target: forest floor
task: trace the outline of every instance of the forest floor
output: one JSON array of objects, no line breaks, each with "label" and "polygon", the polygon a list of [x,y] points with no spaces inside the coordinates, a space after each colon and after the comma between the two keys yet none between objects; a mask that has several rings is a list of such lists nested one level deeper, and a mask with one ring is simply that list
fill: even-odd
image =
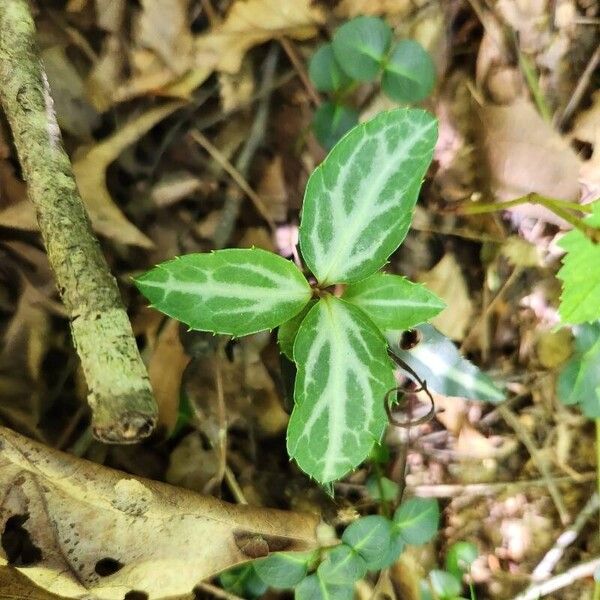
[{"label": "forest floor", "polygon": [[[342,0],[338,2],[299,0],[138,0],[37,0],[33,5],[39,41],[67,151],[74,164],[80,189],[110,267],[118,280],[159,405],[159,430],[135,447],[102,444],[91,437],[85,385],[6,124],[0,119],[0,423],[46,445],[113,468],[239,503],[317,513],[338,527],[376,508],[369,464],[335,485],[334,499],[300,472],[286,454],[285,432],[290,410],[289,373],[282,365],[274,334],[258,334],[234,340],[190,331],[148,307],[130,278],[173,256],[225,247],[260,247],[291,257],[297,238],[299,214],[307,178],[327,154],[311,130],[312,115],[324,100],[306,74],[311,55],[345,21],[363,13],[382,16],[393,28],[395,37],[417,39],[432,55],[438,75],[434,93],[421,104],[439,118],[440,136],[407,239],[387,269],[424,283],[449,305],[432,323],[483,371],[506,386],[508,400],[500,406],[436,394],[436,418],[410,430],[405,493],[438,498],[442,509],[440,535],[431,543],[405,552],[383,582],[371,577],[357,585],[357,598],[417,599],[418,582],[444,563],[445,550],[456,540],[474,541],[479,553],[471,572],[478,599],[512,599],[532,584],[532,575],[561,534],[576,521],[579,530],[542,579],[570,570],[600,556],[594,422],[557,398],[557,376],[574,351],[571,328],[558,328],[560,238],[570,226],[543,207],[529,204],[485,215],[459,214],[468,202],[513,200],[530,192],[585,204],[600,197],[599,5],[593,0]],[[354,90],[351,100],[363,120],[396,105],[368,82]],[[593,580],[589,572],[547,597],[565,600],[592,598]],[[406,437],[392,426],[384,438],[393,458]],[[196,596],[236,598],[234,592],[220,597],[217,579]],[[402,481],[398,460],[384,466],[387,479]],[[265,75],[266,59],[276,60],[275,72]],[[290,597],[271,591],[264,598]],[[171,101],[172,111],[156,111]]]}]

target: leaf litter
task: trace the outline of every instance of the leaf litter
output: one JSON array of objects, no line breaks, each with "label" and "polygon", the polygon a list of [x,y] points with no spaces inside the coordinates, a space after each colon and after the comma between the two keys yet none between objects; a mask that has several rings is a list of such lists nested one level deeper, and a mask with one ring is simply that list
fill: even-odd
[{"label": "leaf litter", "polygon": [[[553,5],[537,0],[427,4],[406,2],[343,0],[333,8],[327,2],[250,0],[188,2],[72,0],[60,8],[39,3],[36,19],[59,120],[93,224],[122,290],[160,404],[161,431],[135,450],[103,446],[88,436],[86,393],[39,237],[6,124],[0,120],[0,423],[44,445],[2,429],[2,535],[0,594],[34,598],[78,597],[121,598],[131,592],[146,592],[150,598],[189,594],[202,579],[217,587],[216,573],[247,559],[241,548],[271,549],[271,538],[299,549],[313,548],[319,519],[333,523],[377,509],[367,489],[373,470],[367,464],[335,486],[335,502],[288,463],[284,435],[289,415],[293,374],[268,334],[233,340],[195,335],[147,310],[131,285],[131,276],[178,254],[212,250],[231,208],[228,199],[239,184],[189,134],[199,130],[234,167],[247,143],[262,99],[270,105],[264,136],[242,177],[263,203],[277,229],[275,237],[250,203],[244,204],[226,242],[233,247],[277,248],[293,259],[301,199],[308,175],[325,155],[309,128],[315,97],[301,75],[314,51],[345,19],[364,14],[384,15],[398,36],[418,38],[431,52],[439,74],[435,95],[424,103],[440,120],[440,141],[418,205],[419,216],[402,252],[392,255],[387,269],[429,283],[449,304],[435,325],[455,341],[464,343],[468,358],[504,386],[513,420],[497,407],[471,401],[438,369],[429,374],[439,418],[409,430],[407,494],[442,497],[444,509],[439,545],[407,551],[378,581],[369,575],[356,589],[357,597],[417,598],[419,579],[443,564],[444,550],[457,540],[474,540],[481,551],[472,571],[479,598],[515,598],[564,528],[549,487],[557,488],[570,519],[575,519],[593,492],[594,429],[575,408],[557,403],[558,372],[580,356],[565,333],[556,334],[561,249],[580,239],[564,220],[533,204],[490,215],[461,215],[457,209],[472,201],[501,202],[533,192],[580,204],[598,199],[600,187],[600,117],[596,75],[580,84],[596,45],[598,10],[590,2],[569,0]],[[599,554],[595,525],[581,531],[554,569],[558,574]],[[363,120],[387,106],[377,86],[366,84],[352,93]],[[555,594],[555,598],[578,599],[590,594],[591,580],[581,579]],[[276,74],[266,87],[261,86],[267,46],[279,47]],[[395,457],[408,437],[391,426],[384,439]],[[470,368],[451,346],[436,354],[467,374]],[[385,476],[396,484],[404,479],[395,461],[384,464]],[[30,542],[18,553],[5,542],[8,531]],[[136,477],[141,474],[174,484],[176,488]],[[539,468],[548,465],[551,483]]]}]

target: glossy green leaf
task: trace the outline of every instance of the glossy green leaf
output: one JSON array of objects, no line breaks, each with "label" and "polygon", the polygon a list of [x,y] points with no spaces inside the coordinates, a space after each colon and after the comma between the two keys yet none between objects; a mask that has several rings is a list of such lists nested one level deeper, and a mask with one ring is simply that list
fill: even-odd
[{"label": "glossy green leaf", "polygon": [[[385,335],[388,341],[391,352],[403,361],[417,373],[426,382],[429,389],[442,395],[464,397],[473,400],[487,401],[496,403],[505,400],[505,394],[487,375],[482,372],[473,364],[461,355],[455,345],[446,337],[429,324],[424,324],[413,328],[418,332],[420,339],[415,346],[407,350],[400,348],[403,331],[386,331]],[[410,373],[405,373],[410,377]]]},{"label": "glossy green leaf", "polygon": [[281,352],[288,358],[293,361],[293,347],[298,330],[304,318],[315,303],[312,299],[300,312],[291,319],[282,324],[278,329],[278,342]]},{"label": "glossy green leaf", "polygon": [[308,568],[309,563],[314,559],[314,552],[280,552],[274,553],[263,559],[258,560],[253,563],[256,573],[265,583],[271,587],[281,589],[292,588],[305,578]]},{"label": "glossy green leaf", "polygon": [[351,524],[346,528],[342,536],[342,541],[355,550],[365,561],[368,570],[379,570],[381,567],[382,560],[386,558],[387,551],[392,544],[394,532],[393,529],[393,523],[387,518],[380,515],[371,515],[362,517]]},{"label": "glossy green leaf", "polygon": [[445,561],[446,565],[446,570],[453,575],[461,582],[463,574],[468,573],[472,564],[477,558],[479,553],[476,545],[470,542],[460,541],[451,545],[447,552]]},{"label": "glossy green leaf", "polygon": [[438,503],[436,499],[414,497],[401,504],[394,514],[394,521],[399,532],[406,543],[414,545],[426,543],[434,537],[438,530],[439,520],[440,516]]},{"label": "glossy green leaf", "polygon": [[323,92],[335,92],[347,86],[352,81],[341,68],[338,63],[334,55],[332,45],[328,43],[322,45],[313,55],[309,64],[309,76],[316,89]]},{"label": "glossy green leaf", "polygon": [[583,413],[589,418],[600,418],[600,323],[596,322],[592,324],[584,324],[574,328],[575,340],[575,353],[563,367],[558,378],[557,387],[557,394],[562,403],[566,405],[579,405]]},{"label": "glossy green leaf", "polygon": [[395,45],[385,66],[382,81],[382,89],[390,98],[400,103],[414,103],[419,102],[428,96],[434,88],[436,75],[435,66],[429,53],[418,43],[412,40],[402,40]]},{"label": "glossy green leaf", "polygon": [[353,585],[348,583],[340,585],[335,585],[329,584],[320,579],[318,575],[313,574],[301,581],[294,591],[294,600],[353,600],[354,596],[354,589]]},{"label": "glossy green leaf", "polygon": [[429,577],[432,588],[436,596],[440,600],[454,600],[461,592],[462,586],[460,581],[455,576],[448,572],[440,570],[433,570],[429,573]]},{"label": "glossy green leaf", "polygon": [[391,42],[391,29],[381,18],[370,16],[360,16],[346,23],[337,29],[334,35],[332,44],[335,57],[343,70],[352,78],[359,81],[373,80],[378,74],[384,61]]},{"label": "glossy green leaf", "polygon": [[359,281],[376,272],[404,239],[409,228],[421,183],[430,163],[437,136],[436,120],[431,114],[418,109],[398,109],[381,113],[371,120],[354,128],[336,145],[322,164],[312,173],[306,188],[300,230],[300,245],[304,259],[321,284],[348,283]]},{"label": "glossy green leaf", "polygon": [[192,329],[241,336],[273,328],[295,316],[311,298],[312,292],[308,282],[293,263],[273,253],[254,248],[250,249],[229,249],[203,254],[189,254],[160,264],[135,280],[137,287],[158,310],[186,324]]},{"label": "glossy green leaf", "polygon": [[343,299],[359,307],[382,329],[409,329],[428,320],[443,310],[446,306],[444,302],[422,285],[414,283],[400,276],[381,273],[377,273],[361,281],[349,285],[344,292]]},{"label": "glossy green leaf", "polygon": [[[581,231],[574,229],[568,233],[560,240],[559,245],[567,252],[562,260],[562,266],[558,273],[558,278],[562,280],[563,286],[559,308],[559,312],[561,319],[564,323],[575,324],[600,320],[600,244],[595,243]],[[586,218],[585,223],[591,226],[600,228],[600,201],[593,203],[593,214]]]},{"label": "glossy green leaf", "polygon": [[258,576],[252,564],[247,564],[224,572],[219,576],[219,580],[223,588],[233,594],[251,599],[259,599],[267,590],[267,585]]},{"label": "glossy green leaf", "polygon": [[392,533],[392,539],[391,543],[382,555],[380,559],[377,563],[372,563],[379,569],[384,569],[389,567],[397,561],[406,544],[400,533],[395,528]]},{"label": "glossy green leaf", "polygon": [[319,566],[317,572],[320,579],[330,585],[341,585],[357,581],[366,575],[367,569],[367,562],[353,548],[344,543],[327,552],[325,560]]},{"label": "glossy green leaf", "polygon": [[316,137],[319,142],[326,150],[330,150],[340,139],[358,123],[359,116],[357,111],[349,107],[332,102],[324,102],[316,110],[313,117],[312,127]]},{"label": "glossy green leaf", "polygon": [[385,395],[395,384],[392,365],[387,354],[386,344],[381,334],[361,310],[338,298],[327,295],[314,306],[302,322],[295,341],[293,353],[298,369],[295,386],[295,405],[288,425],[287,444],[289,455],[296,460],[300,468],[322,484],[341,478],[365,459],[376,442],[380,440],[388,421],[384,406]]}]

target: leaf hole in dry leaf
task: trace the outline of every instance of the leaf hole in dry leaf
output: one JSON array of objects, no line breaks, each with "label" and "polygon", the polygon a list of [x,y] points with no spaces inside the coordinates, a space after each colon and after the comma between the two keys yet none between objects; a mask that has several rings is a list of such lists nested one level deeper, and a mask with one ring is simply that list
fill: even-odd
[{"label": "leaf hole in dry leaf", "polygon": [[148,600],[149,597],[147,593],[139,591],[134,590],[126,593],[124,597],[124,600]]},{"label": "leaf hole in dry leaf", "polygon": [[124,565],[119,561],[113,558],[109,557],[105,557],[97,561],[94,568],[96,573],[102,577],[108,576],[113,574],[120,570]]},{"label": "leaf hole in dry leaf", "polygon": [[7,521],[1,536],[1,545],[7,557],[8,565],[19,566],[30,566],[42,560],[42,551],[33,542],[29,532],[23,526],[25,522],[29,519],[29,514],[12,515]]}]

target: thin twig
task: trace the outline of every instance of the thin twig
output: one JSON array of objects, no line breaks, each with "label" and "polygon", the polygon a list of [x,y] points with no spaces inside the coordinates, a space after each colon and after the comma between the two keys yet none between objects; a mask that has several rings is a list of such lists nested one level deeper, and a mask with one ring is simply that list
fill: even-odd
[{"label": "thin twig", "polygon": [[577,84],[565,108],[557,120],[557,127],[562,130],[578,106],[590,82],[592,75],[600,62],[600,43],[592,55]]},{"label": "thin twig", "polygon": [[279,39],[281,45],[297,73],[314,105],[318,107],[322,102],[320,97],[314,86],[310,80],[308,73],[303,63],[300,59],[293,43],[287,37],[283,37]]},{"label": "thin twig", "polygon": [[92,410],[92,425],[95,436],[104,441],[116,443],[133,443],[149,435],[156,424],[157,409],[146,370],[139,353],[128,317],[121,300],[118,288],[90,226],[90,222],[76,185],[71,165],[63,147],[47,79],[36,46],[35,28],[27,0],[1,0],[0,12],[0,100],[9,122],[28,189],[28,194],[35,207],[40,229],[61,297],[71,319],[72,336],[85,376],[89,391],[88,400]]},{"label": "thin twig", "polygon": [[275,232],[276,226],[263,201],[258,194],[254,191],[240,172],[217,147],[212,144],[201,132],[195,130],[190,132],[190,137],[206,150],[210,155],[228,174],[238,186],[252,201],[257,211],[268,224],[273,233]]},{"label": "thin twig", "polygon": [[529,588],[523,593],[515,597],[514,600],[536,600],[571,585],[579,580],[593,576],[594,572],[600,567],[600,557],[594,559],[578,565],[561,574],[558,575],[546,581],[533,586]]},{"label": "thin twig", "polygon": [[555,505],[562,523],[566,525],[571,519],[562,497],[554,481],[549,469],[546,461],[540,453],[533,439],[527,430],[523,427],[521,423],[514,413],[506,406],[500,404],[497,408],[499,412],[508,425],[515,431],[518,437],[527,449],[533,461],[540,472],[542,478],[546,480],[549,493]]},{"label": "thin twig", "polygon": [[561,533],[552,547],[545,555],[533,571],[531,576],[533,581],[537,582],[542,581],[550,577],[554,569],[563,555],[566,548],[574,542],[587,522],[594,516],[600,506],[600,498],[597,492],[592,495],[571,526]]},{"label": "thin twig", "polygon": [[[260,99],[253,124],[249,133],[248,138],[237,159],[235,165],[236,170],[245,178],[247,175],[252,158],[262,143],[266,129],[273,81],[275,76],[279,52],[278,45],[272,45],[263,65],[263,75],[259,91]],[[239,214],[243,196],[236,188],[226,196],[222,212],[221,220],[216,229],[214,236],[214,244],[216,248],[223,248],[228,242]],[[274,223],[269,216],[268,224],[272,227]]]}]

